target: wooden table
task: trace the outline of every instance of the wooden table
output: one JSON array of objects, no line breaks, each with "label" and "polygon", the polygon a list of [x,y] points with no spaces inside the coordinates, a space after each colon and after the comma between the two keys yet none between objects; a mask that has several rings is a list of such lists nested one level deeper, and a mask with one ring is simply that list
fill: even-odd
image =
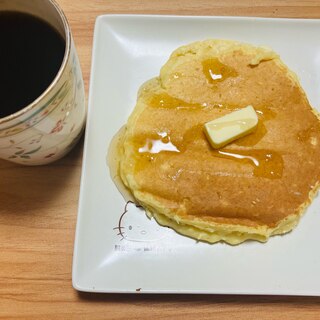
[{"label": "wooden table", "polygon": [[[74,235],[77,213],[83,142],[82,140],[75,149],[65,158],[49,166],[37,167],[22,167],[0,160],[0,319],[165,319],[172,317],[176,319],[277,319],[320,319],[320,298],[304,297],[193,295],[146,295],[92,294],[78,293],[72,288],[71,273]],[[301,1],[275,0],[262,1],[238,0],[193,0],[159,0],[155,1],[139,0],[58,0],[68,18],[72,28],[83,71],[86,88],[88,90],[93,29],[95,19],[97,15],[108,13],[144,13],[196,15],[231,15],[277,17],[320,18],[320,0]]]}]

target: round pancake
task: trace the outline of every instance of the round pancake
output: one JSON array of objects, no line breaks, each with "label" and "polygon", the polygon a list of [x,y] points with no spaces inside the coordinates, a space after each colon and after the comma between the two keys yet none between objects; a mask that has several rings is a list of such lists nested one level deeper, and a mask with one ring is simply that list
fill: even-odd
[{"label": "round pancake", "polygon": [[[294,227],[319,187],[320,169],[318,162],[320,155],[320,123],[318,115],[311,107],[295,75],[285,66],[276,53],[267,48],[257,47],[232,41],[208,40],[181,47],[174,51],[167,63],[162,68],[159,77],[150,80],[140,88],[136,106],[129,119],[119,149],[119,173],[123,182],[137,200],[160,224],[168,226],[185,235],[208,242],[224,241],[231,244],[237,244],[249,239],[265,241],[272,235],[286,233]],[[260,118],[257,131],[218,150],[213,150],[204,134],[203,125],[207,122],[248,105],[252,105]]]}]

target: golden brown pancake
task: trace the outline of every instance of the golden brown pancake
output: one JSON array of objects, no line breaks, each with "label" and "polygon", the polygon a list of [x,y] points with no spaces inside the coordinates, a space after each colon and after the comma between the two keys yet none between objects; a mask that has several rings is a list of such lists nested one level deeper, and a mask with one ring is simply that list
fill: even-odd
[{"label": "golden brown pancake", "polygon": [[[276,53],[268,49],[230,41],[208,40],[181,47],[174,51],[167,63],[161,68],[160,76],[149,81],[140,88],[136,106],[129,119],[122,137],[119,152],[119,174],[126,187],[131,191],[135,198],[160,224],[171,227],[180,233],[196,239],[211,242],[224,241],[231,244],[237,244],[249,239],[265,241],[272,235],[286,233],[294,227],[319,187],[320,175],[320,123],[318,115],[311,107],[295,75],[285,66]],[[259,123],[256,131],[218,150],[213,150],[206,138],[203,129],[204,123],[243,107],[251,104],[259,115]]]}]

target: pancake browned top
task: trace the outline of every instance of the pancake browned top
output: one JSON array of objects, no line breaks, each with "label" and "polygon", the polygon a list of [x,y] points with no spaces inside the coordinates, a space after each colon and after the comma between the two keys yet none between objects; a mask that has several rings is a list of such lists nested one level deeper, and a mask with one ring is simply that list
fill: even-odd
[{"label": "pancake browned top", "polygon": [[[128,121],[120,161],[120,173],[124,182],[140,203],[153,211],[173,219],[180,217],[191,224],[195,220],[206,223],[218,223],[253,227],[262,226],[274,228],[287,217],[293,214],[298,216],[309,199],[310,193],[318,186],[320,178],[320,123],[296,77],[280,60],[277,55],[268,49],[258,48],[229,41],[209,40],[182,47],[175,51],[161,71],[160,76],[144,84],[140,90],[136,107]],[[251,104],[259,115],[259,124],[256,132],[240,139],[217,151],[212,149],[203,132],[204,123]]]}]

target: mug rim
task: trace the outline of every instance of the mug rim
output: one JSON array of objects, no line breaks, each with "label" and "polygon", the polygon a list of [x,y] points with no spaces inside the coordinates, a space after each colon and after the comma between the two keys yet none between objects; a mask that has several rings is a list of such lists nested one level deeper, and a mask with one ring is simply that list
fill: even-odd
[{"label": "mug rim", "polygon": [[37,98],[27,105],[21,109],[16,112],[2,118],[0,118],[0,125],[1,125],[17,118],[18,118],[24,114],[37,107],[40,101],[44,99],[54,88],[61,78],[66,68],[68,60],[69,60],[71,44],[71,33],[69,24],[66,17],[64,13],[60,7],[55,0],[46,0],[51,3],[59,15],[62,21],[64,29],[66,40],[65,39],[66,45],[65,50],[62,62],[60,67],[56,75],[50,84]]}]

